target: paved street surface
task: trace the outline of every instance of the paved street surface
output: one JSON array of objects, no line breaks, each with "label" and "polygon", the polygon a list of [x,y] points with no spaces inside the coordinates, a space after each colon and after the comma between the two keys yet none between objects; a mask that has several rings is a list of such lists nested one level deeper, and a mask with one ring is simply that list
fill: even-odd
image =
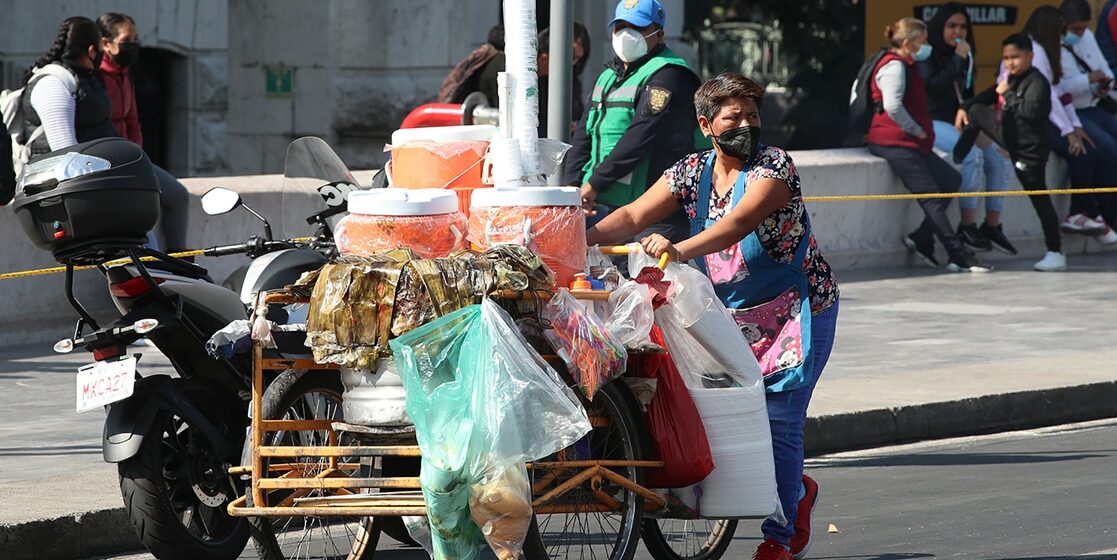
[{"label": "paved street surface", "polygon": [[[817,535],[810,558],[817,560],[893,560],[947,558],[1014,560],[1086,558],[1090,560],[1117,560],[1117,526],[1114,522],[1117,497],[1117,421],[1104,421],[975,438],[967,438],[819,457],[808,461],[808,471],[820,481],[822,493],[815,513]],[[749,558],[758,543],[759,521],[742,521],[736,538],[724,559]],[[399,550],[376,556],[389,560],[421,560],[429,557],[420,552]],[[150,560],[150,554],[110,556],[115,560]],[[642,548],[635,558],[648,560],[652,557]],[[826,533],[831,524],[840,532]]]}]

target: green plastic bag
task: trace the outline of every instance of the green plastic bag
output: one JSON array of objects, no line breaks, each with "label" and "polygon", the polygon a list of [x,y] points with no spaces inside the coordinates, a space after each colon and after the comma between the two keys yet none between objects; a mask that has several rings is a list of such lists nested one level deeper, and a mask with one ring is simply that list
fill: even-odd
[{"label": "green plastic bag", "polygon": [[435,559],[473,559],[479,554],[482,535],[501,559],[518,558],[531,518],[531,493],[523,463],[544,458],[580,440],[591,428],[586,412],[573,392],[523,338],[509,315],[489,299],[481,305],[470,306],[401,336],[390,342],[407,395],[407,410],[416,427],[418,442],[423,454],[421,480],[431,525]]}]

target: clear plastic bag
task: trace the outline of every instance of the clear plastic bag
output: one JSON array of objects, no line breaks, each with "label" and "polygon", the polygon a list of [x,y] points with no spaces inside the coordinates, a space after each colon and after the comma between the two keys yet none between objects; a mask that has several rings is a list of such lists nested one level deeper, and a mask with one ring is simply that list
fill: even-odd
[{"label": "clear plastic bag", "polygon": [[623,374],[627,366],[627,351],[623,343],[606,329],[604,324],[566,289],[561,289],[542,309],[541,316],[552,328],[544,331],[544,337],[566,364],[571,376],[588,399],[592,401],[598,388],[614,378]]},{"label": "clear plastic bag", "polygon": [[574,394],[524,339],[508,314],[489,299],[481,305],[470,306],[410,332],[390,342],[407,394],[407,410],[415,425],[423,460],[420,482],[427,500],[435,558],[476,558],[482,536],[502,560],[518,557],[530,522],[531,493],[523,463],[541,459],[574,443],[591,430],[587,414]]},{"label": "clear plastic bag", "polygon": [[655,346],[649,337],[654,321],[654,314],[651,293],[647,286],[628,279],[610,294],[607,307],[605,325],[607,331],[621,341],[626,348],[637,349]]}]

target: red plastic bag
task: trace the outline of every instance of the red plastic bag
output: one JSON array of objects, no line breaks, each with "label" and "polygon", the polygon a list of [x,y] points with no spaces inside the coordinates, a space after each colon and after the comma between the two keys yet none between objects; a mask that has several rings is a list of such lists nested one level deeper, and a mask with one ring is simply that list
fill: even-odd
[{"label": "red plastic bag", "polygon": [[[678,488],[698,483],[707,477],[715,468],[706,432],[698,411],[676,366],[668,354],[646,356],[643,365],[643,377],[656,378],[656,391],[646,413],[646,420],[651,436],[654,457],[664,462],[666,466],[656,469],[649,469],[646,474],[647,486],[653,488]],[[666,348],[662,332],[658,326],[653,326],[651,333],[652,342]]]}]

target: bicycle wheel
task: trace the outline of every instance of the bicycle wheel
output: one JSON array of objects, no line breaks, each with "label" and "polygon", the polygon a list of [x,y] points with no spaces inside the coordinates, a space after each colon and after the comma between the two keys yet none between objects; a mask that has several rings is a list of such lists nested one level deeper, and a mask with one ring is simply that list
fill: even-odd
[{"label": "bicycle wheel", "polygon": [[654,560],[716,560],[722,557],[732,541],[737,525],[737,520],[677,519],[645,519],[643,525],[643,541]]},{"label": "bicycle wheel", "polygon": [[[263,560],[329,559],[368,560],[373,557],[380,535],[380,525],[368,516],[363,518],[293,516],[289,517],[252,518],[252,534],[259,558]],[[342,386],[336,372],[287,370],[271,383],[265,392],[262,409],[263,417],[268,419],[305,420],[342,419]],[[266,434],[265,445],[329,446],[327,430],[301,430]],[[287,462],[304,463],[297,476],[301,478],[314,477],[329,468],[329,459],[300,457],[292,460],[274,459],[265,462],[266,467]],[[358,458],[343,457],[338,459],[338,476],[364,476],[371,466]],[[310,498],[327,495],[324,490],[271,491],[268,500],[273,504],[296,497]],[[357,443],[344,434],[337,445],[343,446]]]},{"label": "bicycle wheel", "polygon": [[[639,494],[605,478],[594,477],[536,507],[539,531],[548,556],[552,560],[587,559],[631,560],[638,546],[644,500]],[[615,382],[604,386],[598,391],[593,402],[582,399],[594,428],[583,439],[539,463],[597,460],[643,460],[648,447],[647,436],[636,401],[623,383]],[[535,467],[531,474],[534,494],[538,499],[575,477],[582,469],[543,468]],[[641,485],[643,480],[643,469],[632,467],[611,467],[613,471]]]}]

